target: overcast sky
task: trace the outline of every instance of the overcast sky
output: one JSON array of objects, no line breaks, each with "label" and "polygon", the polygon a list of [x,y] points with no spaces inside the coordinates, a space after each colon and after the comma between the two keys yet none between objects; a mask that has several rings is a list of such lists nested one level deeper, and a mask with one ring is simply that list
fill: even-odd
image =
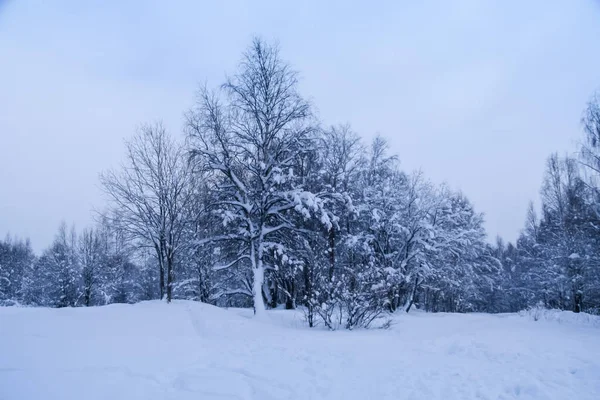
[{"label": "overcast sky", "polygon": [[91,208],[102,208],[103,200],[98,183],[98,172],[120,164],[124,141],[140,123],[161,119],[174,134],[181,132],[183,112],[191,106],[198,83],[218,84],[234,67],[254,34],[280,43],[283,55],[302,74],[301,91],[314,102],[324,124],[350,123],[355,131],[368,138],[378,133],[388,138],[406,171],[421,168],[431,180],[462,190],[485,216],[488,234],[514,240],[522,227],[528,200],[537,200],[546,156],[555,151],[562,153],[573,151],[581,134],[579,121],[587,99],[600,85],[600,2],[594,0],[520,1],[438,1],[340,2],[310,1],[283,2],[229,1],[216,2],[178,1],[0,1],[0,231],[30,237],[37,252],[49,245],[61,220],[72,222],[80,229],[92,223]]}]

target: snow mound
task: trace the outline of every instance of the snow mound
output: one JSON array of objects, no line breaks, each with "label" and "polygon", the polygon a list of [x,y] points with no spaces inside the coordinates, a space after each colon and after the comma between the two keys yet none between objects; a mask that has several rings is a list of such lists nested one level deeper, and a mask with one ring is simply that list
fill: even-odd
[{"label": "snow mound", "polygon": [[562,324],[567,324],[577,326],[588,326],[600,328],[600,316],[590,314],[581,312],[582,313],[575,313],[571,311],[567,311],[552,309],[547,309],[535,307],[521,312],[520,315],[527,317],[535,321],[553,321]]},{"label": "snow mound", "polygon": [[477,314],[398,314],[390,330],[329,331],[307,328],[302,322],[302,312],[275,310],[259,321],[254,319],[250,310],[231,309],[227,310],[189,301],[177,301],[170,304],[155,301],[131,305],[115,305],[83,309],[0,308],[0,400],[139,399],[147,400],[250,399],[427,399],[559,399],[596,400],[600,398],[600,343],[597,329],[577,324],[533,321],[514,314],[493,315]]}]

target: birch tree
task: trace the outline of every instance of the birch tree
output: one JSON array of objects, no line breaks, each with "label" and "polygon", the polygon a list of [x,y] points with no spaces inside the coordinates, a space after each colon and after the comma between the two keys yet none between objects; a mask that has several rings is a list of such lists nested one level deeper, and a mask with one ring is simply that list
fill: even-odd
[{"label": "birch tree", "polygon": [[224,234],[206,238],[211,242],[220,241],[235,242],[238,250],[221,265],[215,266],[217,270],[235,268],[252,271],[252,294],[255,314],[260,315],[264,313],[265,269],[274,269],[273,250],[283,259],[287,250],[281,236],[297,229],[290,219],[290,213],[298,213],[307,219],[317,215],[325,226],[332,225],[320,197],[305,189],[294,173],[294,166],[299,157],[314,145],[312,134],[315,130],[309,103],[299,95],[297,73],[280,57],[278,48],[256,38],[243,56],[237,73],[228,79],[219,90],[212,92],[205,88],[200,91],[197,104],[187,115],[187,125],[192,148],[191,153],[197,165],[213,173],[213,190],[218,194],[211,210],[221,216]]}]

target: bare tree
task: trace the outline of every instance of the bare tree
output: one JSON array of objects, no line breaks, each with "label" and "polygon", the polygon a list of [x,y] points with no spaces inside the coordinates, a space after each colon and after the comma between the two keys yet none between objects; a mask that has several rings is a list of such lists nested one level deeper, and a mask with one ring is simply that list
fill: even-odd
[{"label": "bare tree", "polygon": [[183,147],[176,143],[167,133],[161,123],[151,125],[144,125],[130,142],[126,143],[127,154],[126,162],[118,172],[109,171],[101,175],[101,183],[112,204],[112,212],[107,215],[113,224],[119,226],[129,239],[134,241],[140,246],[154,248],[158,262],[159,272],[160,298],[164,298],[166,292],[167,301],[171,301],[174,276],[174,265],[179,250],[183,243],[188,221],[186,215],[187,208],[192,198],[192,176],[185,157]]}]

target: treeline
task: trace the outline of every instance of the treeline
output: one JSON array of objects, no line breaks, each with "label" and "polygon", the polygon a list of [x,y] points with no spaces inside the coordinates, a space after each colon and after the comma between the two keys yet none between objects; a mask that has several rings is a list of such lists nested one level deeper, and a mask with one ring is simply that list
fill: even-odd
[{"label": "treeline", "polygon": [[537,214],[532,204],[528,210],[525,226],[515,245],[505,244],[499,239],[496,248],[496,255],[504,266],[500,285],[502,291],[489,306],[494,311],[517,311],[534,304],[577,312],[584,311],[600,315],[600,108],[600,99],[596,96],[589,103],[582,120],[585,134],[583,142],[576,157],[553,155],[548,158],[541,193],[541,213]]},{"label": "treeline", "polygon": [[[330,328],[366,326],[383,314],[416,306],[427,311],[467,312],[472,311],[516,311],[543,301],[547,306],[578,310],[596,310],[600,302],[595,213],[598,196],[592,179],[583,179],[579,162],[551,157],[544,192],[543,216],[539,219],[531,211],[526,228],[516,245],[487,244],[482,217],[463,194],[430,182],[421,174],[401,171],[397,158],[389,153],[385,139],[378,137],[367,145],[348,126],[322,127],[312,112],[311,106],[297,91],[297,73],[281,59],[277,48],[256,39],[245,53],[236,73],[215,90],[200,88],[195,105],[186,113],[184,142],[169,135],[161,124],[144,125],[127,144],[127,156],[123,168],[101,174],[101,182],[107,196],[107,207],[96,226],[78,234],[62,225],[52,245],[36,258],[28,243],[9,238],[0,244],[0,301],[58,307],[95,305],[151,299],[191,299],[223,306],[253,307],[258,316],[267,308],[303,306],[309,325],[322,324]],[[592,164],[597,142],[589,142],[587,159]]]},{"label": "treeline", "polygon": [[123,237],[120,232],[107,224],[107,220],[102,218],[97,227],[83,230],[79,235],[72,226],[70,230],[65,223],[61,223],[53,243],[37,257],[28,242],[7,236],[0,244],[0,305],[22,304],[36,306],[59,307],[89,306],[140,301],[157,298],[156,274],[154,270],[154,262],[148,254],[135,250],[131,245],[123,241]]}]

